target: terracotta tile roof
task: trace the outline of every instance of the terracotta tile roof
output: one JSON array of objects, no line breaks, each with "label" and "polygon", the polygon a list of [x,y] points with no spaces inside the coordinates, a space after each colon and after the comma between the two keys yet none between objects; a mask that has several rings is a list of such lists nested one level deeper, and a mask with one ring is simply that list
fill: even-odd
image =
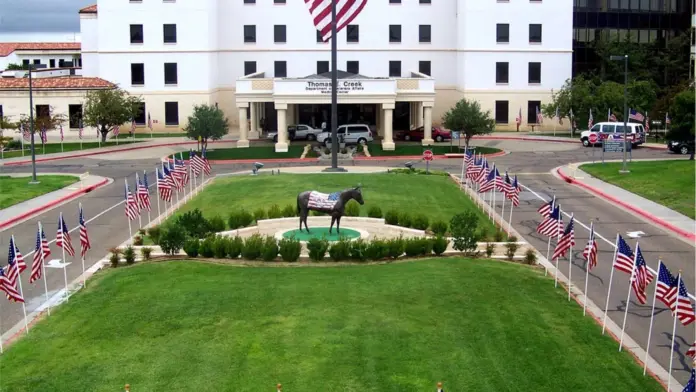
[{"label": "terracotta tile roof", "polygon": [[66,50],[79,51],[82,45],[78,42],[47,42],[45,43],[0,43],[0,57],[5,57],[17,50]]},{"label": "terracotta tile roof", "polygon": [[83,8],[79,10],[79,13],[92,13],[96,14],[97,12],[97,4],[94,4]]},{"label": "terracotta tile roof", "polygon": [[[36,78],[32,80],[32,88],[37,90],[56,89],[102,89],[115,87],[115,84],[103,79],[96,77],[66,76],[61,77]],[[15,90],[28,89],[29,78],[0,78],[0,90],[4,90],[11,89]]]}]

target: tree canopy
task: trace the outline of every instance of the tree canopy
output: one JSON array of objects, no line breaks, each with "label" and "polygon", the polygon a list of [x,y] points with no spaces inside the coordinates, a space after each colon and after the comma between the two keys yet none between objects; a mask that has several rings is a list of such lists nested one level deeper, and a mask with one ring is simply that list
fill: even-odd
[{"label": "tree canopy", "polygon": [[201,139],[202,147],[206,148],[208,139],[218,140],[228,133],[229,123],[222,110],[212,105],[203,104],[194,106],[192,114],[188,118],[187,125],[183,128],[189,138],[196,140]]},{"label": "tree canopy", "polygon": [[[49,107],[48,113],[33,113],[33,133],[37,133],[43,129],[50,130],[56,129],[67,120],[67,115],[60,113],[55,113],[54,107],[50,106]],[[22,114],[16,126],[17,128],[21,126],[25,130],[32,130],[31,123],[29,116],[25,114]]]},{"label": "tree canopy", "polygon": [[142,98],[130,95],[124,90],[116,88],[114,89],[98,90],[87,92],[85,102],[83,108],[83,121],[85,125],[97,128],[102,136],[102,141],[106,141],[106,135],[116,127],[131,121],[141,113]]},{"label": "tree canopy", "polygon": [[443,115],[443,122],[446,128],[456,131],[462,132],[462,135],[465,140],[465,145],[468,149],[470,139],[475,135],[488,134],[494,131],[495,127],[495,122],[491,115],[490,110],[482,111],[479,101],[463,99],[456,103],[456,105]]}]

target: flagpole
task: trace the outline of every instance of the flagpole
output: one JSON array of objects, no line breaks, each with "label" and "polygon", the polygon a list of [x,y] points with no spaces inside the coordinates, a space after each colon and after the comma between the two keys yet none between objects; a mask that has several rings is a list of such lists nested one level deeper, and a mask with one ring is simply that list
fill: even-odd
[{"label": "flagpole", "polygon": [[635,249],[633,265],[631,275],[629,280],[629,284],[627,297],[622,328],[619,350],[620,351],[622,350],[625,327],[630,300],[631,290],[631,284],[634,278],[636,270],[635,266],[639,248],[639,245],[637,241]]},{"label": "flagpole", "polygon": [[[551,240],[552,236],[549,236],[547,244],[547,251],[546,258],[548,262],[550,255],[550,250]],[[553,211],[555,204],[555,194],[552,201],[551,209],[551,213]],[[545,268],[545,275],[546,277],[548,273],[548,269]]]},{"label": "flagpole", "polygon": [[41,222],[38,222],[39,229],[41,238],[40,239],[40,245],[39,249],[41,257],[41,263],[45,292],[48,315],[50,315],[50,308],[48,292],[47,287],[47,281],[45,269],[45,259],[43,249],[43,231]]},{"label": "flagpole", "polygon": [[62,250],[62,258],[64,275],[66,302],[69,301],[68,288],[67,274],[66,269],[65,250],[64,246],[66,240],[64,231],[63,226],[63,216],[61,211],[60,215],[60,219],[62,244],[61,248]]},{"label": "flagpole", "polygon": [[[20,295],[22,298],[22,303],[25,325],[25,330],[28,335],[29,331],[26,309],[26,299],[24,298],[22,285],[20,272],[18,264],[15,259],[14,265],[17,272],[17,280],[19,285]],[[11,236],[12,242],[12,246],[16,247],[16,242],[14,238],[14,235]]]},{"label": "flagpole", "polygon": [[[80,250],[82,267],[83,271],[82,275],[83,281],[83,288],[87,287],[86,286],[86,276],[85,261],[84,256],[82,250],[82,239],[81,242],[81,248]],[[82,211],[82,205],[80,201],[79,206],[79,210]]]},{"label": "flagpole", "polygon": [[501,225],[501,230],[504,224],[505,205],[505,202],[506,196],[504,192],[503,191],[502,203],[502,207],[501,216],[502,220]]},{"label": "flagpole", "polygon": [[155,174],[156,178],[156,185],[157,189],[156,194],[158,213],[157,217],[158,219],[158,224],[161,224],[161,213],[160,202],[159,181],[159,174],[157,166],[156,168]]},{"label": "flagpole", "polygon": [[[587,289],[588,291],[588,282],[590,265],[590,261],[591,257],[589,253],[586,262],[586,273],[584,289],[584,293],[585,299],[584,297],[583,312],[583,316],[585,316],[586,312],[588,296]],[[593,221],[591,221],[590,231],[591,235],[590,239],[588,240],[588,244],[593,244],[591,243],[595,240],[592,238],[594,232],[593,229]]]},{"label": "flagpole", "polygon": [[[2,339],[1,333],[0,336],[0,354],[1,354],[4,352],[3,348]],[[0,314],[2,313],[0,310]],[[0,323],[1,325],[1,321]]]},{"label": "flagpole", "polygon": [[670,391],[671,381],[671,377],[673,364],[674,352],[674,346],[676,330],[677,313],[678,305],[678,301],[679,293],[679,289],[681,285],[681,269],[679,272],[677,283],[677,295],[675,301],[675,311],[671,313],[673,313],[673,319],[672,340],[670,348],[670,356],[669,371],[667,391]]},{"label": "flagpole", "polygon": [[[132,236],[133,238],[132,231],[131,218],[126,214],[128,222],[129,232],[129,240],[132,244]],[[126,188],[126,209],[128,209],[128,202],[129,204],[128,198],[128,194],[129,192],[127,183],[127,179],[124,179],[125,184]]]},{"label": "flagpole", "polygon": [[[605,311],[603,319],[603,323],[602,334],[605,334],[607,313],[608,309],[610,296],[612,285],[613,276],[615,268],[614,265],[616,257],[618,246],[616,246],[612,260],[612,263],[609,283],[607,296],[606,300]],[[617,232],[615,244],[618,243],[619,234]]]},{"label": "flagpole", "polygon": [[[558,257],[556,257],[555,260],[555,288],[557,287],[558,283],[558,269],[559,271],[558,264]],[[560,226],[557,222],[556,225],[556,234],[557,242],[556,244],[558,245],[560,234]],[[562,211],[560,205],[559,206],[559,220],[561,216],[562,218]]]},{"label": "flagpole", "polygon": [[[148,208],[148,227],[151,223],[151,208],[152,207]],[[150,201],[149,186],[149,184],[147,184],[146,183],[145,188],[148,194],[148,201]],[[146,170],[144,170],[144,178],[146,178]],[[151,202],[150,205],[151,207]],[[145,182],[147,182],[146,180]]]},{"label": "flagpole", "polygon": [[193,173],[191,165],[191,161],[189,159],[189,186],[190,190],[189,191],[189,199],[191,199],[193,194]]},{"label": "flagpole", "polygon": [[465,162],[467,154],[467,150],[465,147],[465,152],[462,161],[461,171],[460,182],[460,190],[462,190],[464,186],[464,180]]},{"label": "flagpole", "polygon": [[139,229],[142,229],[142,221],[141,206],[141,202],[139,199],[138,190],[139,192],[140,185],[138,173],[136,171],[136,193],[135,191],[136,204],[138,209]]},{"label": "flagpole", "polygon": [[[650,321],[649,332],[646,347],[646,351],[644,359],[644,366],[643,375],[646,375],[647,367],[647,363],[649,354],[649,350],[651,338],[653,324],[655,305],[656,298],[657,284],[655,287],[652,306],[651,313],[651,317]],[[657,273],[659,274],[661,267],[662,262],[663,261],[659,260]],[[658,278],[659,281],[659,275]]]},{"label": "flagpole", "polygon": [[[573,245],[573,241],[571,241],[570,244],[569,256],[568,283],[568,301],[570,301],[571,297],[571,292],[572,282],[571,278],[572,272],[572,267]],[[573,222],[574,216],[574,212],[571,216],[570,222]]]},{"label": "flagpole", "polygon": [[[514,202],[511,201],[511,204],[509,218],[508,233],[507,231],[508,237],[510,236],[511,228],[511,220],[514,207]],[[517,192],[516,189],[515,192]]]}]

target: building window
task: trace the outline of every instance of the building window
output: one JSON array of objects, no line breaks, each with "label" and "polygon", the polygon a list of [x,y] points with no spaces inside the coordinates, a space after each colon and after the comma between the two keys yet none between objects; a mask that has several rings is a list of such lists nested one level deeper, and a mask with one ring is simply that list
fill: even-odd
[{"label": "building window", "polygon": [[254,25],[244,25],[243,30],[244,38],[244,42],[247,43],[255,43],[256,41],[256,26]]},{"label": "building window", "polygon": [[143,25],[139,24],[137,25],[130,25],[130,43],[133,44],[139,44],[143,43]]},{"label": "building window", "polygon": [[496,65],[496,83],[501,84],[507,84],[509,81],[509,63],[507,62],[497,62]]},{"label": "building window", "polygon": [[541,43],[542,41],[542,25],[540,24],[530,24],[529,27],[529,42],[532,43]]},{"label": "building window", "polygon": [[[60,68],[61,68],[65,67],[65,61],[63,59],[59,59],[58,66]],[[27,63],[28,65],[28,62]]]},{"label": "building window", "polygon": [[177,70],[177,63],[164,63],[164,81],[165,85],[176,85],[178,81]]},{"label": "building window", "polygon": [[431,74],[431,61],[419,61],[419,72],[426,75],[430,76]]},{"label": "building window", "polygon": [[347,41],[348,42],[352,42],[356,43],[359,42],[359,25],[348,25],[346,29]]},{"label": "building window", "polygon": [[528,101],[527,119],[527,123],[530,124],[537,124],[536,111],[538,107],[540,111],[541,109],[541,101]]},{"label": "building window", "polygon": [[316,42],[319,43],[324,43],[324,41],[322,37],[321,32],[318,30],[316,30]]},{"label": "building window", "polygon": [[163,27],[163,42],[166,43],[176,43],[177,41],[177,35],[176,24],[164,24]]},{"label": "building window", "polygon": [[401,77],[401,61],[389,61],[389,76],[392,77]]},{"label": "building window", "polygon": [[28,69],[30,64],[30,60],[28,59],[24,59],[22,60],[23,68]]},{"label": "building window", "polygon": [[33,62],[34,65],[39,65],[41,64],[41,60],[39,59],[34,59]]},{"label": "building window", "polygon": [[72,104],[68,106],[69,112],[69,128],[76,129],[74,128],[79,128],[82,121],[82,104]]},{"label": "building window", "polygon": [[55,68],[55,59],[50,59],[49,62],[49,67],[51,68]]},{"label": "building window", "polygon": [[496,42],[499,43],[509,43],[509,24],[497,24],[496,27],[496,35],[497,37]]},{"label": "building window", "polygon": [[243,0],[243,3],[246,4],[255,4],[256,0]]},{"label": "building window", "polygon": [[4,120],[3,109],[2,105],[0,105],[0,123]]},{"label": "building window", "polygon": [[144,102],[139,102],[138,105],[137,114],[134,119],[136,125],[145,125],[146,123],[146,107]]},{"label": "building window", "polygon": [[287,77],[287,66],[286,61],[275,61],[274,64],[274,76],[277,77]]},{"label": "building window", "polygon": [[495,101],[495,122],[498,124],[508,124],[509,120],[509,101]]},{"label": "building window", "polygon": [[430,43],[431,41],[431,26],[429,25],[419,25],[419,42],[422,43]]},{"label": "building window", "polygon": [[419,0],[419,3],[422,4],[431,4],[431,0]]},{"label": "building window", "polygon": [[131,84],[134,85],[144,85],[144,64],[140,63],[132,63],[131,66]]},{"label": "building window", "polygon": [[400,4],[401,2],[401,0],[389,0],[389,4]]},{"label": "building window", "polygon": [[286,26],[284,25],[274,25],[274,42],[279,43],[285,43],[286,41]]},{"label": "building window", "polygon": [[274,0],[274,4],[285,4],[286,2],[286,0]]},{"label": "building window", "polygon": [[321,74],[329,72],[329,61],[317,61],[317,69],[316,73],[319,74]]},{"label": "building window", "polygon": [[39,105],[35,105],[36,118],[38,119],[43,118],[49,118],[50,116],[50,105],[41,104]]},{"label": "building window", "polygon": [[541,82],[541,63],[539,62],[530,62],[528,65],[528,83],[533,84],[540,84]]},{"label": "building window", "polygon": [[244,75],[249,75],[257,72],[256,63],[255,61],[245,61],[244,64]]},{"label": "building window", "polygon": [[389,42],[394,43],[400,43],[401,41],[401,25],[389,25]]},{"label": "building window", "polygon": [[178,125],[179,123],[178,102],[165,102],[165,125]]},{"label": "building window", "polygon": [[346,71],[353,74],[359,74],[359,61],[347,61],[346,66]]}]

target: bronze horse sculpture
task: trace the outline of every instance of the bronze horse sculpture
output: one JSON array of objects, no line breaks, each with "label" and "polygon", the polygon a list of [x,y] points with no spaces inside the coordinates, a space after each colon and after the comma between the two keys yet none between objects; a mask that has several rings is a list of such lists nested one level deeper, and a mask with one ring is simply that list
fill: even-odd
[{"label": "bronze horse sculpture", "polygon": [[335,221],[338,233],[340,233],[340,222],[341,218],[344,214],[345,206],[351,199],[357,201],[360,205],[364,204],[360,186],[347,189],[329,194],[325,194],[314,191],[307,191],[299,193],[297,197],[297,207],[300,218],[300,224],[299,228],[302,232],[302,225],[303,221],[308,234],[307,217],[310,210],[326,213],[330,214],[332,218],[329,233],[330,235]]}]

